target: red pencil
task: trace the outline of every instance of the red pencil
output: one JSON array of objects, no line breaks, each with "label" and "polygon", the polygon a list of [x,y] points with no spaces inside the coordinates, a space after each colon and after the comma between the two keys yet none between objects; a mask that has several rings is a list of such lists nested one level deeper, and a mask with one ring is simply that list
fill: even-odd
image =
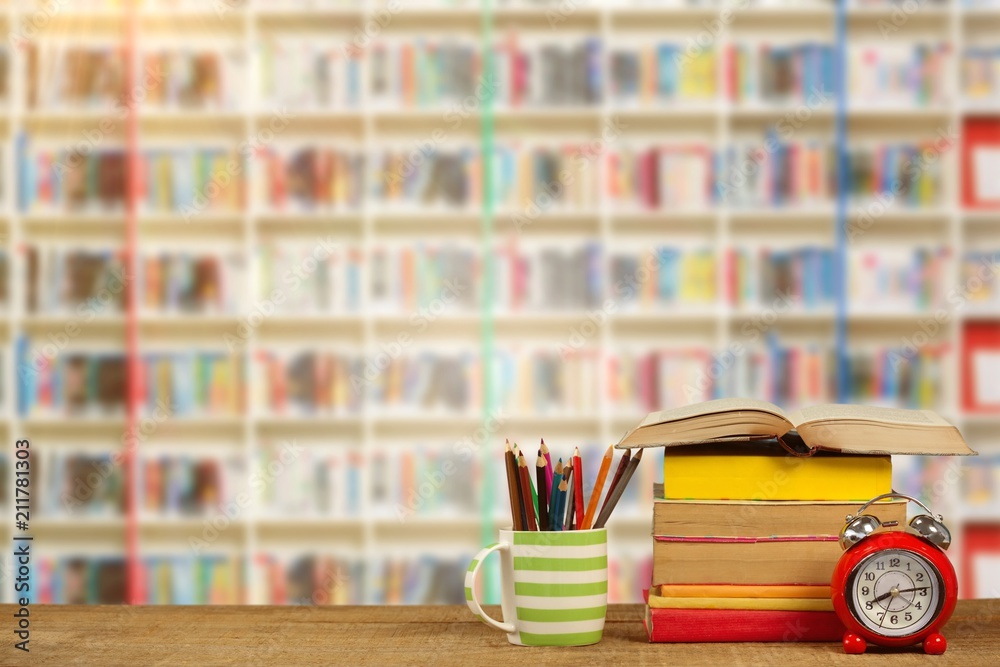
[{"label": "red pencil", "polygon": [[581,456],[578,446],[574,450],[573,459],[574,479],[573,477],[574,489],[574,504],[575,522],[578,528],[582,527],[585,515],[584,510],[583,485],[583,469]]}]

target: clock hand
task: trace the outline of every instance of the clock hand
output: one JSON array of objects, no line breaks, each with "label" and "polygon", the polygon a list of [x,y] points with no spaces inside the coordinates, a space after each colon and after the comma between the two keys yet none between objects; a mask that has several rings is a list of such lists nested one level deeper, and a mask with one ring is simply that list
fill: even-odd
[{"label": "clock hand", "polygon": [[[925,586],[923,587],[917,587],[906,589],[897,590],[896,593],[899,594],[907,592],[912,592],[920,590],[924,590],[929,587]],[[893,590],[879,596],[874,599],[875,602],[879,602],[893,595]]]}]

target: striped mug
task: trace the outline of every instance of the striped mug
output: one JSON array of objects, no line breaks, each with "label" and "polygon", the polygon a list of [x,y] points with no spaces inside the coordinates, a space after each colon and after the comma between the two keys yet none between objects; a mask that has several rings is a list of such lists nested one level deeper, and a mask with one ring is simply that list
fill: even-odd
[{"label": "striped mug", "polygon": [[[485,623],[506,633],[510,644],[529,646],[580,646],[598,643],[602,637],[606,614],[608,582],[607,551],[607,531],[603,528],[591,530],[544,532],[501,530],[499,541],[481,550],[470,565],[465,577],[465,596],[470,610]],[[501,568],[501,606],[504,622],[497,621],[484,613],[475,592],[476,577],[486,557],[494,551],[499,552]]]}]

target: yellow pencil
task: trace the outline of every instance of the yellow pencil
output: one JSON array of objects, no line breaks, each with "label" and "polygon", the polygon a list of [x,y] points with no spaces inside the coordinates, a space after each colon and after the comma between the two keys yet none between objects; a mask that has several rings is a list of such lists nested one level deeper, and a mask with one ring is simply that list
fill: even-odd
[{"label": "yellow pencil", "polygon": [[596,512],[602,490],[612,463],[613,457],[613,446],[609,446],[603,458],[596,481],[595,482],[582,524],[581,529],[586,530],[590,529]]}]

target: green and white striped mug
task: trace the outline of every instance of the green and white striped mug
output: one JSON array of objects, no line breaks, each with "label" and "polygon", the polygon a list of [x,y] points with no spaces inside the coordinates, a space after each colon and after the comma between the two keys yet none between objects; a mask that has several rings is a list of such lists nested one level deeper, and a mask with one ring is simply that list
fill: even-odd
[{"label": "green and white striped mug", "polygon": [[[500,530],[500,540],[480,551],[470,565],[465,577],[465,595],[470,610],[485,623],[506,633],[510,644],[529,646],[580,646],[598,643],[602,638],[607,606],[608,574],[606,528],[592,530],[543,532]],[[504,622],[497,621],[484,613],[475,592],[477,575],[486,557],[495,551],[499,552],[501,563],[501,605]]]}]

